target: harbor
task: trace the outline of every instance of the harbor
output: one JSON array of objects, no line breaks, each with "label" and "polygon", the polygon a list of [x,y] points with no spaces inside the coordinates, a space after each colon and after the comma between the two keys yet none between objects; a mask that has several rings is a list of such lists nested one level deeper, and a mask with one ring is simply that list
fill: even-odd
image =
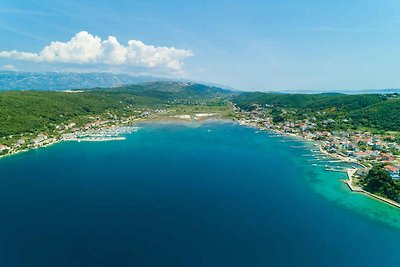
[{"label": "harbor", "polygon": [[67,141],[88,142],[94,142],[117,141],[122,141],[126,139],[123,135],[138,131],[138,127],[130,126],[119,126],[114,127],[97,129],[92,129],[84,131],[79,131],[72,133],[64,134],[61,141]]}]

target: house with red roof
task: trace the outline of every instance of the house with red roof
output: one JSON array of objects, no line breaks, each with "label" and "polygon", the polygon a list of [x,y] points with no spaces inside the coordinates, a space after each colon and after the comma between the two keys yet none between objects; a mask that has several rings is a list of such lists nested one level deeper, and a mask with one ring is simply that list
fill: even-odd
[{"label": "house with red roof", "polygon": [[400,179],[400,166],[399,166],[388,165],[383,168],[388,171],[392,179]]},{"label": "house with red roof", "polygon": [[5,150],[9,150],[10,148],[8,146],[0,144],[0,152]]},{"label": "house with red roof", "polygon": [[380,156],[381,154],[381,159],[384,161],[390,161],[388,162],[394,161],[394,159],[393,155],[392,155],[388,153],[381,153]]}]

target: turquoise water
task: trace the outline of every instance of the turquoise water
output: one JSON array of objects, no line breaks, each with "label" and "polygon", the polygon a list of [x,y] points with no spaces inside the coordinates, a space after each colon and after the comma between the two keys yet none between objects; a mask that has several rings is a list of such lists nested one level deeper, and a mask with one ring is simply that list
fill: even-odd
[{"label": "turquoise water", "polygon": [[311,166],[308,148],[293,148],[304,144],[294,141],[282,142],[283,138],[271,137],[266,133],[258,133],[253,129],[232,124],[210,123],[200,125],[145,124],[124,141],[96,143],[82,143],[68,142],[2,159],[0,165],[0,266],[322,266],[398,266],[400,262],[398,245],[400,238],[400,214],[399,210],[348,190],[340,180],[346,177],[343,173],[326,172],[323,167]]}]

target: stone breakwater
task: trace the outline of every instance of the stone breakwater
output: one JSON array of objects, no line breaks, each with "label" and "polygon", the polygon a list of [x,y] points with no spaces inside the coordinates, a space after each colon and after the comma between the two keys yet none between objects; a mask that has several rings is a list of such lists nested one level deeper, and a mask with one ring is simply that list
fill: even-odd
[{"label": "stone breakwater", "polygon": [[357,170],[355,169],[348,169],[347,172],[348,180],[343,180],[344,183],[347,184],[351,191],[361,193],[378,200],[398,208],[400,208],[400,203],[398,203],[392,200],[373,194],[367,191],[366,191],[360,187],[354,185],[353,182],[353,177]]}]

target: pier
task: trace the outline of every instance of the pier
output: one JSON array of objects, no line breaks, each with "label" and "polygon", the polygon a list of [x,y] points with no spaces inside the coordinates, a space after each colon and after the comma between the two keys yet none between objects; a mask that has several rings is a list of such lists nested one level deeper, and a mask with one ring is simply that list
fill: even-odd
[{"label": "pier", "polygon": [[88,142],[94,142],[115,141],[121,141],[127,139],[122,134],[129,134],[135,131],[137,131],[138,127],[131,127],[115,127],[103,129],[80,131],[63,135],[63,141],[67,141]]},{"label": "pier", "polygon": [[354,169],[348,169],[347,172],[348,180],[341,180],[346,184],[347,184],[351,191],[361,193],[365,195],[385,203],[395,207],[400,208],[400,203],[398,203],[392,200],[376,195],[366,191],[363,189],[357,186],[353,185],[352,180],[353,176],[356,172],[358,170]]}]

